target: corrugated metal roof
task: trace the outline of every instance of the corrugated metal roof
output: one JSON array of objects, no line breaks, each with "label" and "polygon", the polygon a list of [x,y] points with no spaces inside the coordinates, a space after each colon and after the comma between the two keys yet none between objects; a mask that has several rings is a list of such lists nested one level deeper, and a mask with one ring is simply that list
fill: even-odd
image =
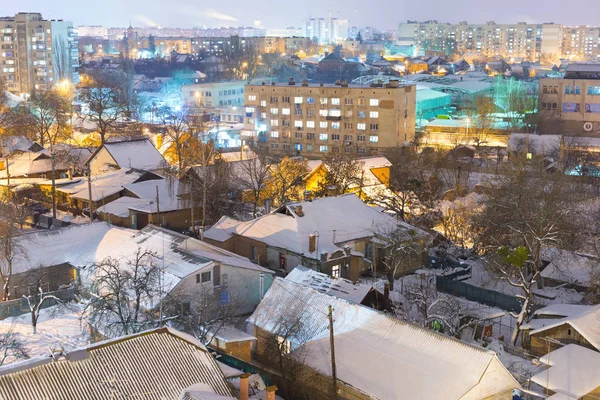
[{"label": "corrugated metal roof", "polygon": [[205,383],[218,395],[233,397],[232,391],[215,361],[203,345],[188,335],[166,328],[161,328],[100,343],[68,353],[64,359],[56,361],[45,358],[30,360],[0,368],[0,400],[96,400],[135,398],[144,399],[178,399],[183,390],[198,383]]},{"label": "corrugated metal roof", "polygon": [[322,294],[315,290],[277,277],[263,300],[248,321],[264,330],[277,334],[294,326],[290,341],[295,352],[301,352],[306,364],[327,375],[332,375],[329,351],[328,306],[333,306],[336,361],[338,365],[337,376],[341,380],[374,398],[383,399],[407,398],[418,399],[453,399],[470,398],[467,393],[487,393],[485,397],[512,389],[519,385],[506,369],[501,366],[494,352],[481,348],[406,322],[369,308],[335,297]]}]

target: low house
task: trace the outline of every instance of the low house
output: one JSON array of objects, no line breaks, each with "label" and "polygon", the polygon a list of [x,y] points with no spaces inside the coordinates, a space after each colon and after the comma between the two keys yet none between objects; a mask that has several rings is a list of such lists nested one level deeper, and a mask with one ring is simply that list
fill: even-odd
[{"label": "low house", "polygon": [[232,356],[246,362],[251,362],[251,350],[256,340],[255,337],[232,326],[227,325],[222,327],[215,332],[207,331],[207,340],[211,348]]},{"label": "low house", "polygon": [[319,72],[327,73],[332,72],[341,72],[344,66],[345,62],[344,58],[340,56],[337,52],[332,52],[325,55],[325,57],[318,62],[318,68]]},{"label": "low house", "polygon": [[[50,155],[43,151],[31,152],[33,151],[15,151],[0,162],[0,179],[25,178],[39,178],[52,179],[52,163]],[[70,164],[56,160],[54,168],[54,177],[57,179],[61,177],[61,173],[66,175]]]},{"label": "low house", "polygon": [[302,266],[296,266],[285,278],[286,280],[317,290],[318,292],[337,297],[348,301],[378,309],[383,310],[385,301],[382,294],[372,286],[361,283],[355,283],[349,280],[342,278],[333,278],[326,274],[318,272]]},{"label": "low house", "polygon": [[204,294],[218,293],[222,302],[238,302],[237,312],[241,314],[252,312],[270,285],[272,272],[253,263],[245,258],[198,240],[165,229],[150,225],[139,231],[115,227],[105,223],[92,223],[94,224],[74,225],[59,229],[24,235],[22,244],[27,248],[27,253],[14,264],[15,271],[25,272],[37,266],[50,266],[66,264],[79,271],[80,280],[85,284],[89,281],[88,267],[109,257],[124,260],[133,256],[138,248],[152,251],[160,256],[164,263],[164,276],[163,291],[182,303],[190,302]]},{"label": "low house", "polygon": [[294,359],[302,365],[294,379],[313,393],[331,394],[332,365],[328,307],[332,307],[333,331],[337,377],[337,399],[493,399],[510,398],[510,394],[519,384],[502,364],[495,352],[431,331],[361,305],[328,295],[284,279],[276,278],[271,288],[248,321],[254,331],[257,341],[253,357],[267,364],[273,362],[273,343],[283,344],[286,360]]},{"label": "low house", "polygon": [[[104,399],[117,398],[190,399],[235,399],[233,390],[225,378],[216,361],[203,344],[193,337],[169,328],[160,328],[113,339],[68,352],[55,353],[8,365],[0,368],[0,399],[31,400],[54,399],[68,400],[100,398]],[[188,392],[201,392],[202,396],[190,397]]]},{"label": "low house", "polygon": [[541,371],[532,377],[530,381],[545,389],[544,392],[549,395],[548,400],[575,399],[590,400],[597,399],[600,395],[600,353],[574,344],[568,344],[541,357],[539,361],[547,366],[546,370]]},{"label": "low house", "polygon": [[[206,241],[251,259],[259,264],[284,273],[290,271],[298,265],[302,265],[337,278],[342,277],[356,282],[360,274],[372,268],[383,270],[382,260],[385,256],[381,239],[376,237],[382,233],[396,232],[413,233],[419,240],[426,241],[427,233],[365,204],[354,193],[340,196],[320,198],[313,201],[306,201],[287,204],[268,214],[247,222],[240,222],[227,217],[222,218],[206,232],[204,236]],[[415,260],[414,270],[421,265],[420,260]]]},{"label": "low house", "polygon": [[103,144],[94,151],[85,164],[89,166],[92,176],[97,175],[112,169],[137,169],[157,172],[162,170],[169,165],[149,139],[145,138],[116,142],[107,142]]},{"label": "low house", "polygon": [[564,345],[573,343],[593,350],[600,351],[600,305],[591,307],[582,306],[578,308],[572,307],[559,312],[567,312],[569,315],[563,318],[554,319],[551,323],[537,321],[535,318],[528,323],[533,324],[528,334],[529,340],[524,340],[524,347],[529,348],[530,352],[536,355],[543,355]]},{"label": "low house", "polygon": [[548,263],[544,269],[540,273],[546,286],[555,286],[564,285],[582,292],[588,290],[592,282],[593,278],[598,272],[600,268],[600,262],[597,257],[554,248],[549,248],[542,252],[542,260]]}]

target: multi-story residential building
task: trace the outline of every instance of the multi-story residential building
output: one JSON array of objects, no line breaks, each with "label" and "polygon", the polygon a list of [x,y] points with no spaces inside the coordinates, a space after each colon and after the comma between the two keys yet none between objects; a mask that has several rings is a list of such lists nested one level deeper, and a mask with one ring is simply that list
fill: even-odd
[{"label": "multi-story residential building", "polygon": [[192,84],[182,86],[180,92],[183,103],[192,108],[199,108],[218,117],[220,121],[227,123],[239,123],[243,122],[244,87],[246,81],[229,81],[231,82],[205,83]]},{"label": "multi-story residential building", "polygon": [[588,26],[581,26],[573,27],[564,25],[562,35],[562,54],[565,58],[582,60],[591,59],[597,59],[600,54],[599,43],[600,45],[600,27]]},{"label": "multi-story residential building", "polygon": [[96,25],[98,26],[78,26],[76,29],[78,37],[96,37],[101,38],[108,39],[108,28],[102,26]]},{"label": "multi-story residential building", "polygon": [[8,90],[15,93],[27,93],[34,89],[47,90],[59,81],[67,80],[72,83],[78,83],[78,48],[72,23],[61,20],[44,20],[40,13],[19,13],[12,17],[0,18],[0,77],[6,81]]},{"label": "multi-story residential building", "polygon": [[560,55],[562,43],[562,26],[554,23],[534,24],[529,24],[522,22],[515,24],[497,24],[493,21],[482,24],[469,24],[463,21],[458,24],[439,23],[435,21],[418,22],[410,21],[398,25],[398,40],[403,43],[410,42],[417,47],[418,54],[425,54],[429,52],[444,52],[449,55],[453,53],[476,52],[488,56],[499,55],[508,58],[530,60],[539,60],[542,55]]},{"label": "multi-story residential building", "polygon": [[330,16],[327,18],[311,18],[305,21],[305,31],[304,36],[316,41],[319,44],[334,44],[339,42],[348,38],[349,29],[348,26],[349,25],[348,20],[335,18]]},{"label": "multi-story residential building", "polygon": [[250,142],[254,142],[259,146],[268,148],[271,153],[278,155],[304,155],[310,157],[321,157],[327,153],[354,153],[360,155],[376,154],[382,150],[397,147],[414,140],[415,124],[416,90],[414,85],[400,85],[398,81],[391,81],[387,84],[355,85],[342,82],[335,84],[309,84],[305,81],[297,84],[292,78],[289,83],[250,85],[245,86],[245,115],[243,136]]},{"label": "multi-story residential building", "polygon": [[600,64],[575,64],[568,65],[564,78],[545,78],[540,80],[538,106],[540,119],[539,128],[542,133],[549,134],[558,134],[576,136],[588,136],[597,137],[600,132]]}]

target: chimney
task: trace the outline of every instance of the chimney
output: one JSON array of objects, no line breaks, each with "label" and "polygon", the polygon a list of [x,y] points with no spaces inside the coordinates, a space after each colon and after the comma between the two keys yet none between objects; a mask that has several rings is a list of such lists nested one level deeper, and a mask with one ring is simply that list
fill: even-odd
[{"label": "chimney", "polygon": [[240,400],[248,400],[249,398],[249,377],[252,375],[249,373],[244,373],[240,378]]},{"label": "chimney", "polygon": [[291,85],[295,85],[295,78],[291,77],[289,79],[289,83],[287,84]]},{"label": "chimney", "polygon": [[274,86],[277,84],[273,81],[272,83],[271,81],[271,85]]},{"label": "chimney", "polygon": [[304,216],[303,210],[301,205],[299,205],[295,207],[295,212],[297,216],[302,217]]},{"label": "chimney", "polygon": [[273,385],[271,386],[270,386],[265,389],[266,395],[266,400],[275,400],[275,395],[277,388],[277,386]]},{"label": "chimney", "polygon": [[340,86],[341,85],[341,81],[340,80],[336,80],[335,83],[335,85]]},{"label": "chimney", "polygon": [[307,80],[303,80],[302,82],[302,86],[306,86],[304,87],[308,86],[308,81]]},{"label": "chimney", "polygon": [[259,273],[259,281],[260,299],[262,300],[264,296],[264,273]]},{"label": "chimney", "polygon": [[313,199],[312,195],[312,191],[308,190],[305,190],[303,194],[303,197],[304,201],[309,201],[310,203]]},{"label": "chimney", "polygon": [[342,80],[341,85],[343,87],[348,87],[348,83],[347,80]]}]

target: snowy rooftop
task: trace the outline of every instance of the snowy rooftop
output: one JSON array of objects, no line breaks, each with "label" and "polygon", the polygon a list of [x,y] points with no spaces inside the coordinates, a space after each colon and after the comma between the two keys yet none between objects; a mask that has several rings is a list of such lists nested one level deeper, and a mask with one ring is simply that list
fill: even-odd
[{"label": "snowy rooftop", "polygon": [[23,235],[19,237],[27,250],[26,254],[17,257],[13,266],[15,273],[25,272],[32,268],[69,263],[74,266],[83,268],[110,257],[118,259],[130,258],[138,249],[155,251],[162,259],[164,253],[165,279],[166,292],[170,290],[184,277],[210,265],[215,261],[228,265],[265,272],[272,272],[252,263],[247,259],[189,237],[167,230],[150,225],[139,231],[115,227],[105,223],[96,223],[92,224],[74,225],[59,229]]},{"label": "snowy rooftop", "polygon": [[318,249],[320,253],[326,252],[331,253],[340,250],[343,243],[371,237],[378,232],[388,232],[397,228],[408,230],[413,230],[418,234],[427,236],[426,232],[400,221],[365,204],[354,194],[341,195],[343,196],[321,198],[311,201],[291,203],[269,214],[247,222],[240,222],[236,223],[232,220],[223,218],[205,233],[205,237],[214,240],[223,241],[235,234],[254,239],[265,243],[270,246],[287,249],[293,252],[311,257],[318,258],[318,253],[309,251],[309,235],[319,232]]},{"label": "snowy rooftop", "polygon": [[56,359],[49,357],[40,357],[13,364],[0,368],[0,399],[22,399],[26,398],[67,400],[101,398],[107,399],[114,396],[116,390],[124,398],[135,398],[143,394],[152,393],[152,398],[175,399],[186,389],[193,385],[203,384],[209,393],[234,398],[233,393],[213,357],[202,344],[192,337],[169,328],[157,329],[93,344],[87,347],[71,351]]},{"label": "snowy rooftop", "polygon": [[561,143],[561,135],[543,135],[524,133],[512,133],[509,138],[508,149],[513,152],[520,151],[526,151],[534,154],[549,155],[559,154]]},{"label": "snowy rooftop", "polygon": [[438,399],[487,398],[499,393],[511,390],[519,385],[499,361],[495,353],[408,323],[372,309],[339,298],[326,295],[314,290],[287,280],[276,278],[263,300],[248,321],[268,332],[277,333],[293,322],[302,327],[290,337],[293,351],[305,355],[306,364],[327,375],[331,375],[331,365],[327,308],[331,305],[333,309],[337,371],[337,378],[376,399],[396,399],[401,392],[403,398],[434,400]]},{"label": "snowy rooftop", "polygon": [[149,139],[142,139],[118,142],[109,142],[102,145],[110,154],[120,168],[134,168],[148,170],[156,170],[161,169],[168,165],[166,161]]},{"label": "snowy rooftop", "polygon": [[600,387],[600,353],[574,344],[569,344],[540,358],[541,362],[549,366],[547,370],[538,373],[531,378],[532,381],[541,386],[559,394],[559,397],[548,397],[553,399],[570,398],[576,399],[583,398],[589,393]]},{"label": "snowy rooftop", "polygon": [[530,336],[564,324],[568,324],[572,327],[592,345],[597,349],[600,349],[600,305],[597,305],[580,313],[576,313],[570,317],[553,320],[556,322],[550,323],[545,326],[531,331]]},{"label": "snowy rooftop", "polygon": [[541,276],[545,278],[549,278],[560,282],[564,282],[574,284],[585,287],[589,287],[590,283],[590,278],[594,272],[600,268],[600,263],[598,259],[559,249],[549,249],[543,252],[543,257],[551,262],[541,271]]},{"label": "snowy rooftop", "polygon": [[333,278],[326,274],[318,272],[306,267],[299,265],[288,274],[285,279],[301,285],[309,287],[322,293],[337,297],[356,303],[360,304],[370,291],[372,287],[368,285],[359,283],[355,284],[349,280],[341,278]]},{"label": "snowy rooftop", "polygon": [[563,304],[557,303],[539,309],[534,311],[532,319],[528,322],[524,323],[521,327],[522,330],[539,330],[549,325],[554,325],[560,321],[565,321],[576,317],[593,309],[595,306],[576,304]]}]

